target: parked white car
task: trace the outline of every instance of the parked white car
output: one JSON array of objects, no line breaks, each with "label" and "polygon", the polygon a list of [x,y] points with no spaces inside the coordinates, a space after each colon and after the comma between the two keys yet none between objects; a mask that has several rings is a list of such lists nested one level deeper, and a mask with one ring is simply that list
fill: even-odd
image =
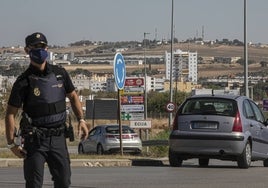
[{"label": "parked white car", "polygon": [[[112,125],[101,125],[94,127],[89,133],[89,137],[85,140],[80,142],[78,146],[78,152],[79,154],[88,153],[94,153],[99,154],[110,153],[119,152],[120,150],[120,140],[119,125],[114,124]],[[133,153],[137,154],[141,153],[142,149],[142,142],[139,136],[133,129],[126,125],[122,125],[122,144],[123,152],[129,153]]]}]

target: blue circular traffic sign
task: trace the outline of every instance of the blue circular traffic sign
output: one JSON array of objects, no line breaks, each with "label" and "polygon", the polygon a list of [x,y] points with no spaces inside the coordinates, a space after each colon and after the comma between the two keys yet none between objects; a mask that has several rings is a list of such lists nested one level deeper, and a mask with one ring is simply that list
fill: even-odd
[{"label": "blue circular traffic sign", "polygon": [[114,58],[114,76],[116,85],[119,90],[123,89],[125,84],[126,72],[125,62],[123,57],[121,53],[116,53],[115,57]]}]

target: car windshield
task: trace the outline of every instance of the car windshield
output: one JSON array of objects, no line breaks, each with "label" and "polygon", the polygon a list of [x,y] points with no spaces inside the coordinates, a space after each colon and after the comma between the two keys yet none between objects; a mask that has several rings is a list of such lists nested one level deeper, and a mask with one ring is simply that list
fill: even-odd
[{"label": "car windshield", "polygon": [[[119,134],[119,126],[117,125],[113,126],[110,126],[106,127],[106,132],[110,134]],[[133,131],[130,127],[126,126],[122,126],[122,132],[123,134],[130,133],[135,133],[134,130]]]},{"label": "car windshield", "polygon": [[185,102],[181,109],[180,114],[186,115],[187,114],[205,114],[218,115],[235,116],[236,108],[236,102],[233,100],[224,99],[220,98],[192,98],[194,99],[190,99]]}]

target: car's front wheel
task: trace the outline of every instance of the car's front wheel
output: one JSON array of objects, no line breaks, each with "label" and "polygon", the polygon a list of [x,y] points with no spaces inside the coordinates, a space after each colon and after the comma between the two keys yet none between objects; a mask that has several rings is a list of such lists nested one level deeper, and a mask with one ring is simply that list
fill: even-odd
[{"label": "car's front wheel", "polygon": [[268,167],[268,159],[265,159],[263,162],[263,166],[266,167]]},{"label": "car's front wheel", "polygon": [[251,151],[251,146],[249,142],[248,141],[241,155],[238,157],[237,162],[239,168],[243,168],[246,169],[250,167],[252,154]]},{"label": "car's front wheel", "polygon": [[209,163],[209,158],[199,158],[199,166],[202,167],[207,167]]},{"label": "car's front wheel", "polygon": [[181,166],[183,161],[179,156],[179,155],[174,152],[173,151],[169,149],[169,160],[170,166],[175,167],[179,167]]},{"label": "car's front wheel", "polygon": [[104,153],[104,152],[103,148],[101,144],[98,144],[97,147],[97,154],[99,155],[103,155]]}]

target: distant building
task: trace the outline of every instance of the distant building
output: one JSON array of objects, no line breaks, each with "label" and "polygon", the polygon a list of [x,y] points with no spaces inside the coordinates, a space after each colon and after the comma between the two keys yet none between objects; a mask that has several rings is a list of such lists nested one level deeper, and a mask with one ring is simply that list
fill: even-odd
[{"label": "distant building", "polygon": [[76,89],[79,90],[88,89],[93,92],[103,91],[107,91],[107,79],[112,76],[110,74],[102,73],[94,73],[91,77],[87,76],[81,74],[77,75],[76,76],[71,78]]},{"label": "distant building", "polygon": [[146,79],[147,85],[146,83],[147,89],[146,87],[147,92],[152,91],[163,91],[164,89],[164,80],[165,80],[164,78],[160,78],[147,76]]},{"label": "distant building", "polygon": [[241,88],[233,89],[232,90],[227,88],[223,89],[214,90],[212,89],[207,89],[203,88],[201,89],[193,89],[191,94],[194,95],[210,94],[212,95],[213,94],[217,94],[221,95],[225,94],[236,95],[240,95],[241,92],[240,89]]},{"label": "distant building", "polygon": [[[192,82],[196,84],[198,80],[197,69],[197,64],[198,60],[197,56],[197,52],[184,52],[178,49],[174,52],[173,57],[172,71],[173,75],[172,77],[174,81]],[[165,57],[166,79],[170,80],[170,75],[171,53],[170,53],[166,51],[165,53]]]},{"label": "distant building", "polygon": [[14,83],[17,77],[13,76],[4,76],[0,75],[0,90],[1,92],[5,92],[7,88],[13,87],[12,86]]},{"label": "distant building", "polygon": [[107,83],[106,87],[106,91],[109,92],[113,92],[117,91],[117,89],[114,78],[107,78],[107,82],[105,83]]},{"label": "distant building", "polygon": [[[175,90],[188,93],[192,91],[193,88],[195,88],[195,85],[191,82],[173,82],[172,86],[173,85],[174,92]],[[170,89],[170,84],[169,80],[166,80],[164,83],[164,91],[169,91]]]},{"label": "distant building", "polygon": [[90,80],[91,78],[87,76],[80,74],[78,75],[77,75],[74,77],[72,77],[72,81],[74,85],[77,90],[90,89]]},{"label": "distant building", "polygon": [[237,62],[240,58],[241,60],[241,57],[214,57],[214,62],[217,63],[224,63],[228,64],[232,63],[236,63],[236,60]]}]

